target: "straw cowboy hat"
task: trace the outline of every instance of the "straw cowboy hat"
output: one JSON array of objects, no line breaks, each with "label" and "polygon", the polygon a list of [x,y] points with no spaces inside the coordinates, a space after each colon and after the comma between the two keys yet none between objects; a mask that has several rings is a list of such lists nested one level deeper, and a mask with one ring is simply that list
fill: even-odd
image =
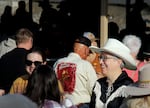
[{"label": "straw cowboy hat", "polygon": [[103,46],[105,47],[100,48],[92,46],[89,47],[91,50],[98,53],[105,52],[109,53],[122,59],[123,60],[125,65],[124,64],[125,68],[133,70],[136,70],[136,63],[132,56],[131,56],[129,48],[126,46],[121,42],[116,39],[110,38],[109,38],[105,45]]},{"label": "straw cowboy hat", "polygon": [[100,39],[96,38],[94,34],[90,32],[85,32],[84,31],[83,36],[89,39],[90,41],[91,39],[91,43],[92,42]]},{"label": "straw cowboy hat", "polygon": [[131,85],[122,87],[121,89],[120,87],[120,94],[118,95],[126,97],[133,96],[139,96],[150,95],[150,63],[146,64],[139,70],[139,78],[138,82],[135,83]]}]

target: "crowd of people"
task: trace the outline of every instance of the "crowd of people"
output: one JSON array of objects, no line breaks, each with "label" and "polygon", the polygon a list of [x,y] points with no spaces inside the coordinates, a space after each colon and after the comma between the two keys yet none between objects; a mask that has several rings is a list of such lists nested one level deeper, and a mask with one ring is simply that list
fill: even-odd
[{"label": "crowd of people", "polygon": [[[146,108],[147,108],[149,100],[150,91],[149,86],[149,56],[150,58],[149,50],[144,50],[143,54],[144,56],[143,61],[138,60],[137,55],[142,44],[139,37],[132,35],[126,35],[122,41],[122,42],[114,38],[109,38],[103,47],[98,47],[97,43],[96,38],[91,32],[85,32],[81,35],[76,38],[73,43],[72,50],[66,57],[59,58],[53,65],[48,65],[45,51],[41,48],[33,45],[33,33],[29,29],[25,28],[20,28],[15,37],[16,44],[16,48],[3,54],[0,59],[0,66],[1,72],[0,81],[0,88],[1,100],[14,97],[24,99],[31,104],[32,108],[36,107],[53,108],[116,108],[121,108],[138,106],[131,103],[135,104],[141,101],[146,103]],[[13,100],[9,100],[6,104],[6,107],[9,106],[8,103],[12,104]],[[140,62],[143,66],[138,67]],[[97,65],[92,64],[94,60]],[[147,102],[142,100],[146,98]],[[145,105],[143,102],[142,106]],[[92,56],[96,54],[97,56]],[[134,98],[136,100],[134,103]]]},{"label": "crowd of people", "polygon": [[[150,46],[148,43],[148,39],[144,45],[141,38],[134,34],[126,34],[121,40],[115,37],[110,33],[108,38],[104,46],[99,46],[99,39],[90,31],[85,31],[81,34],[79,34],[74,38],[70,47],[73,48],[64,56],[60,49],[59,53],[63,55],[57,59],[54,63],[50,64],[48,62],[49,59],[47,55],[48,52],[40,45],[34,44],[36,32],[32,29],[28,28],[29,25],[23,27],[19,27],[15,33],[10,37],[4,41],[1,41],[0,46],[3,46],[0,50],[0,69],[1,73],[0,78],[0,107],[5,108],[13,107],[16,108],[140,108],[149,108],[150,106],[150,60]],[[21,12],[19,11],[24,10],[25,2],[21,1],[19,3],[21,10],[16,10],[16,14]],[[49,5],[42,3],[43,8],[50,8]],[[43,28],[44,31],[47,31],[47,28]],[[6,11],[10,11],[10,7],[6,7],[9,9]],[[1,30],[6,33],[9,31]],[[28,24],[21,21],[19,24],[23,23]],[[139,57],[139,54],[142,54],[142,57]],[[50,47],[55,47],[54,45]]]},{"label": "crowd of people", "polygon": [[[98,34],[98,29],[97,31],[98,23],[98,19],[97,19],[99,12],[99,8],[94,5],[99,4],[95,2],[92,3],[89,1],[85,0],[85,1],[80,1],[80,5],[76,0],[72,0],[72,2],[69,1],[71,0],[66,0],[59,3],[57,7],[55,9],[49,0],[35,1],[41,9],[40,15],[38,18],[39,20],[35,22],[32,17],[33,16],[34,18],[34,15],[30,14],[33,12],[28,12],[27,9],[26,3],[28,3],[24,0],[20,0],[19,2],[18,0],[18,7],[16,10],[10,5],[6,5],[4,9],[4,11],[1,16],[0,23],[0,41],[5,40],[9,37],[10,38],[14,35],[19,28],[27,28],[32,31],[35,36],[34,43],[39,45],[46,50],[49,51],[48,56],[56,58],[58,57],[62,57],[62,55],[66,55],[71,49],[71,46],[73,41],[77,34],[81,33],[83,31],[91,31],[97,34]],[[82,4],[83,6],[85,2],[86,1],[86,6],[87,7],[82,8]],[[78,7],[78,8],[73,6],[77,3]],[[53,47],[54,44],[57,44],[57,46]],[[90,9],[89,8],[89,6],[94,8]],[[77,11],[79,10],[77,9],[81,10],[83,11]],[[61,54],[58,52],[61,51]],[[87,10],[88,8],[89,10],[88,9],[88,13]],[[15,11],[13,12],[14,9]]]}]

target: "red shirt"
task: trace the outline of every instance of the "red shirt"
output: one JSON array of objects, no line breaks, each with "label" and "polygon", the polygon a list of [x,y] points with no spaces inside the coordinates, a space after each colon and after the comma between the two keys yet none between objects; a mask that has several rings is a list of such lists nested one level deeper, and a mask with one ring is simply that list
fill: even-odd
[{"label": "red shirt", "polygon": [[131,79],[135,82],[139,81],[138,80],[138,75],[140,68],[146,63],[142,62],[139,62],[138,66],[137,64],[137,69],[135,70],[130,70],[125,68],[122,70],[126,71],[126,72]]}]

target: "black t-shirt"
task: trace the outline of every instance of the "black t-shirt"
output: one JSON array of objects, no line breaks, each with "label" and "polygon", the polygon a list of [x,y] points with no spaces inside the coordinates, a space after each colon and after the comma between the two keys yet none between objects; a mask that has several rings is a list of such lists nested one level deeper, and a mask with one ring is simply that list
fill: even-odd
[{"label": "black t-shirt", "polygon": [[14,80],[18,77],[26,73],[25,68],[25,62],[26,56],[28,52],[26,49],[20,48],[15,48],[15,49],[9,52],[2,56],[2,58],[0,60],[0,88],[5,90],[6,93],[8,93],[11,86]]}]

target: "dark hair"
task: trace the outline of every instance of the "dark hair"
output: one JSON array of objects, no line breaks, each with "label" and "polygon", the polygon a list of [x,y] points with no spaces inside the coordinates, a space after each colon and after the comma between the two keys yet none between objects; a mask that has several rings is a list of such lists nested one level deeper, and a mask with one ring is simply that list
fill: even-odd
[{"label": "dark hair", "polygon": [[43,49],[39,47],[33,47],[28,54],[31,53],[37,53],[42,56],[43,62],[47,61],[46,60],[46,55]]},{"label": "dark hair", "polygon": [[33,73],[29,78],[27,87],[25,95],[31,99],[31,100],[35,102],[40,106],[42,106],[44,104],[44,100],[46,99],[51,100],[53,100],[59,103],[60,103],[60,94],[58,85],[58,81],[55,73],[53,69],[48,65],[41,65],[37,66]]},{"label": "dark hair", "polygon": [[75,43],[80,43],[86,45],[87,47],[91,46],[91,42],[88,38],[81,36],[79,37],[75,40]]}]

